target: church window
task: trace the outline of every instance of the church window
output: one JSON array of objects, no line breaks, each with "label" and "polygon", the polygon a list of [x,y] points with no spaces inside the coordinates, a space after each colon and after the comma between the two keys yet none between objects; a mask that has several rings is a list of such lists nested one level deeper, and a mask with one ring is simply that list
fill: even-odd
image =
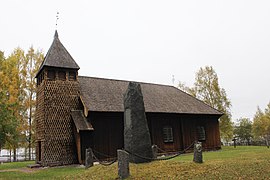
[{"label": "church window", "polygon": [[163,129],[163,140],[165,143],[172,142],[173,142],[173,130],[171,126],[164,126]]},{"label": "church window", "polygon": [[203,126],[198,126],[197,129],[197,135],[198,141],[205,141],[206,140],[206,136],[205,129]]},{"label": "church window", "polygon": [[50,70],[49,69],[48,73],[47,77],[48,75],[48,80],[55,80],[56,77],[55,72],[56,71]]},{"label": "church window", "polygon": [[70,71],[69,74],[69,80],[76,80],[76,73],[72,71]]},{"label": "church window", "polygon": [[60,71],[59,70],[58,75],[59,80],[66,80],[66,72],[64,71]]}]

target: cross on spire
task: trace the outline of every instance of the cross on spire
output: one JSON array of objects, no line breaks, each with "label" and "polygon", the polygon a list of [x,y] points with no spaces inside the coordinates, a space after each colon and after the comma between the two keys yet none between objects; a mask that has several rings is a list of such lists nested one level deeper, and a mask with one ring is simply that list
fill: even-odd
[{"label": "cross on spire", "polygon": [[56,31],[57,29],[59,17],[59,12],[57,12],[56,17]]}]

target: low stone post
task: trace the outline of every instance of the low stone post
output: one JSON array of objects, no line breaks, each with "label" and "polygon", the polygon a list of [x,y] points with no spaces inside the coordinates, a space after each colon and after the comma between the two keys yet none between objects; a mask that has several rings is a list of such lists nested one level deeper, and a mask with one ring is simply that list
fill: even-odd
[{"label": "low stone post", "polygon": [[203,163],[202,150],[202,143],[200,142],[195,142],[194,147],[194,156],[193,161],[197,163]]},{"label": "low stone post", "polygon": [[117,150],[118,162],[118,175],[120,179],[124,179],[130,176],[129,165],[129,155],[126,151],[122,150]]},{"label": "low stone post", "polygon": [[157,145],[152,145],[153,158],[156,159],[157,159],[157,154],[158,150]]},{"label": "low stone post", "polygon": [[85,158],[85,167],[86,169],[93,166],[93,153],[91,148],[87,148],[89,149],[86,149]]}]

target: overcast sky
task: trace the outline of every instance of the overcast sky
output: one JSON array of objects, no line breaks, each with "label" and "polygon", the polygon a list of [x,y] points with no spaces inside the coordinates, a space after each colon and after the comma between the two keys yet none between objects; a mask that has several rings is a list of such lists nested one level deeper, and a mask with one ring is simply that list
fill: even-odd
[{"label": "overcast sky", "polygon": [[176,77],[174,83],[175,87],[180,80],[190,86],[193,84],[195,75],[199,68],[210,64],[217,72],[220,84],[226,91],[228,96],[232,103],[232,112],[234,120],[241,117],[253,118],[258,105],[264,109],[270,100],[270,77],[269,73],[270,65],[270,0],[211,0],[182,0],[169,1],[149,0],[123,1],[111,0],[86,1],[48,0],[44,1],[32,0],[9,0],[1,2],[0,19],[0,50],[4,51],[6,56],[16,47],[20,47],[26,50],[32,45],[37,49],[41,49],[46,53],[52,42],[55,29],[56,13],[59,12],[58,30],[59,38],[81,68],[78,74],[89,76],[146,82],[173,85],[172,76]]}]

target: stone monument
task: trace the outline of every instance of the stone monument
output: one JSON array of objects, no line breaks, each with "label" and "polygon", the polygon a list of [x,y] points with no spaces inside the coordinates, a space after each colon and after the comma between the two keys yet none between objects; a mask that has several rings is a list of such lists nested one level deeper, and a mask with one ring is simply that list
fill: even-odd
[{"label": "stone monument", "polygon": [[193,161],[197,163],[203,163],[202,150],[202,143],[200,142],[195,142],[194,147],[194,156]]},{"label": "stone monument", "polygon": [[93,160],[93,153],[91,148],[87,148],[89,149],[86,149],[85,158],[85,167],[86,169],[93,166],[94,161]]},{"label": "stone monument", "polygon": [[124,179],[130,176],[129,165],[129,155],[126,151],[122,150],[117,150],[118,162],[118,174],[120,179]]},{"label": "stone monument", "polygon": [[124,147],[126,151],[130,153],[130,162],[134,163],[138,163],[149,162],[153,158],[153,154],[151,146],[151,140],[146,117],[144,103],[140,83],[130,82],[127,90],[124,96]]},{"label": "stone monument", "polygon": [[157,159],[158,149],[157,145],[152,145],[153,158],[156,159]]}]

